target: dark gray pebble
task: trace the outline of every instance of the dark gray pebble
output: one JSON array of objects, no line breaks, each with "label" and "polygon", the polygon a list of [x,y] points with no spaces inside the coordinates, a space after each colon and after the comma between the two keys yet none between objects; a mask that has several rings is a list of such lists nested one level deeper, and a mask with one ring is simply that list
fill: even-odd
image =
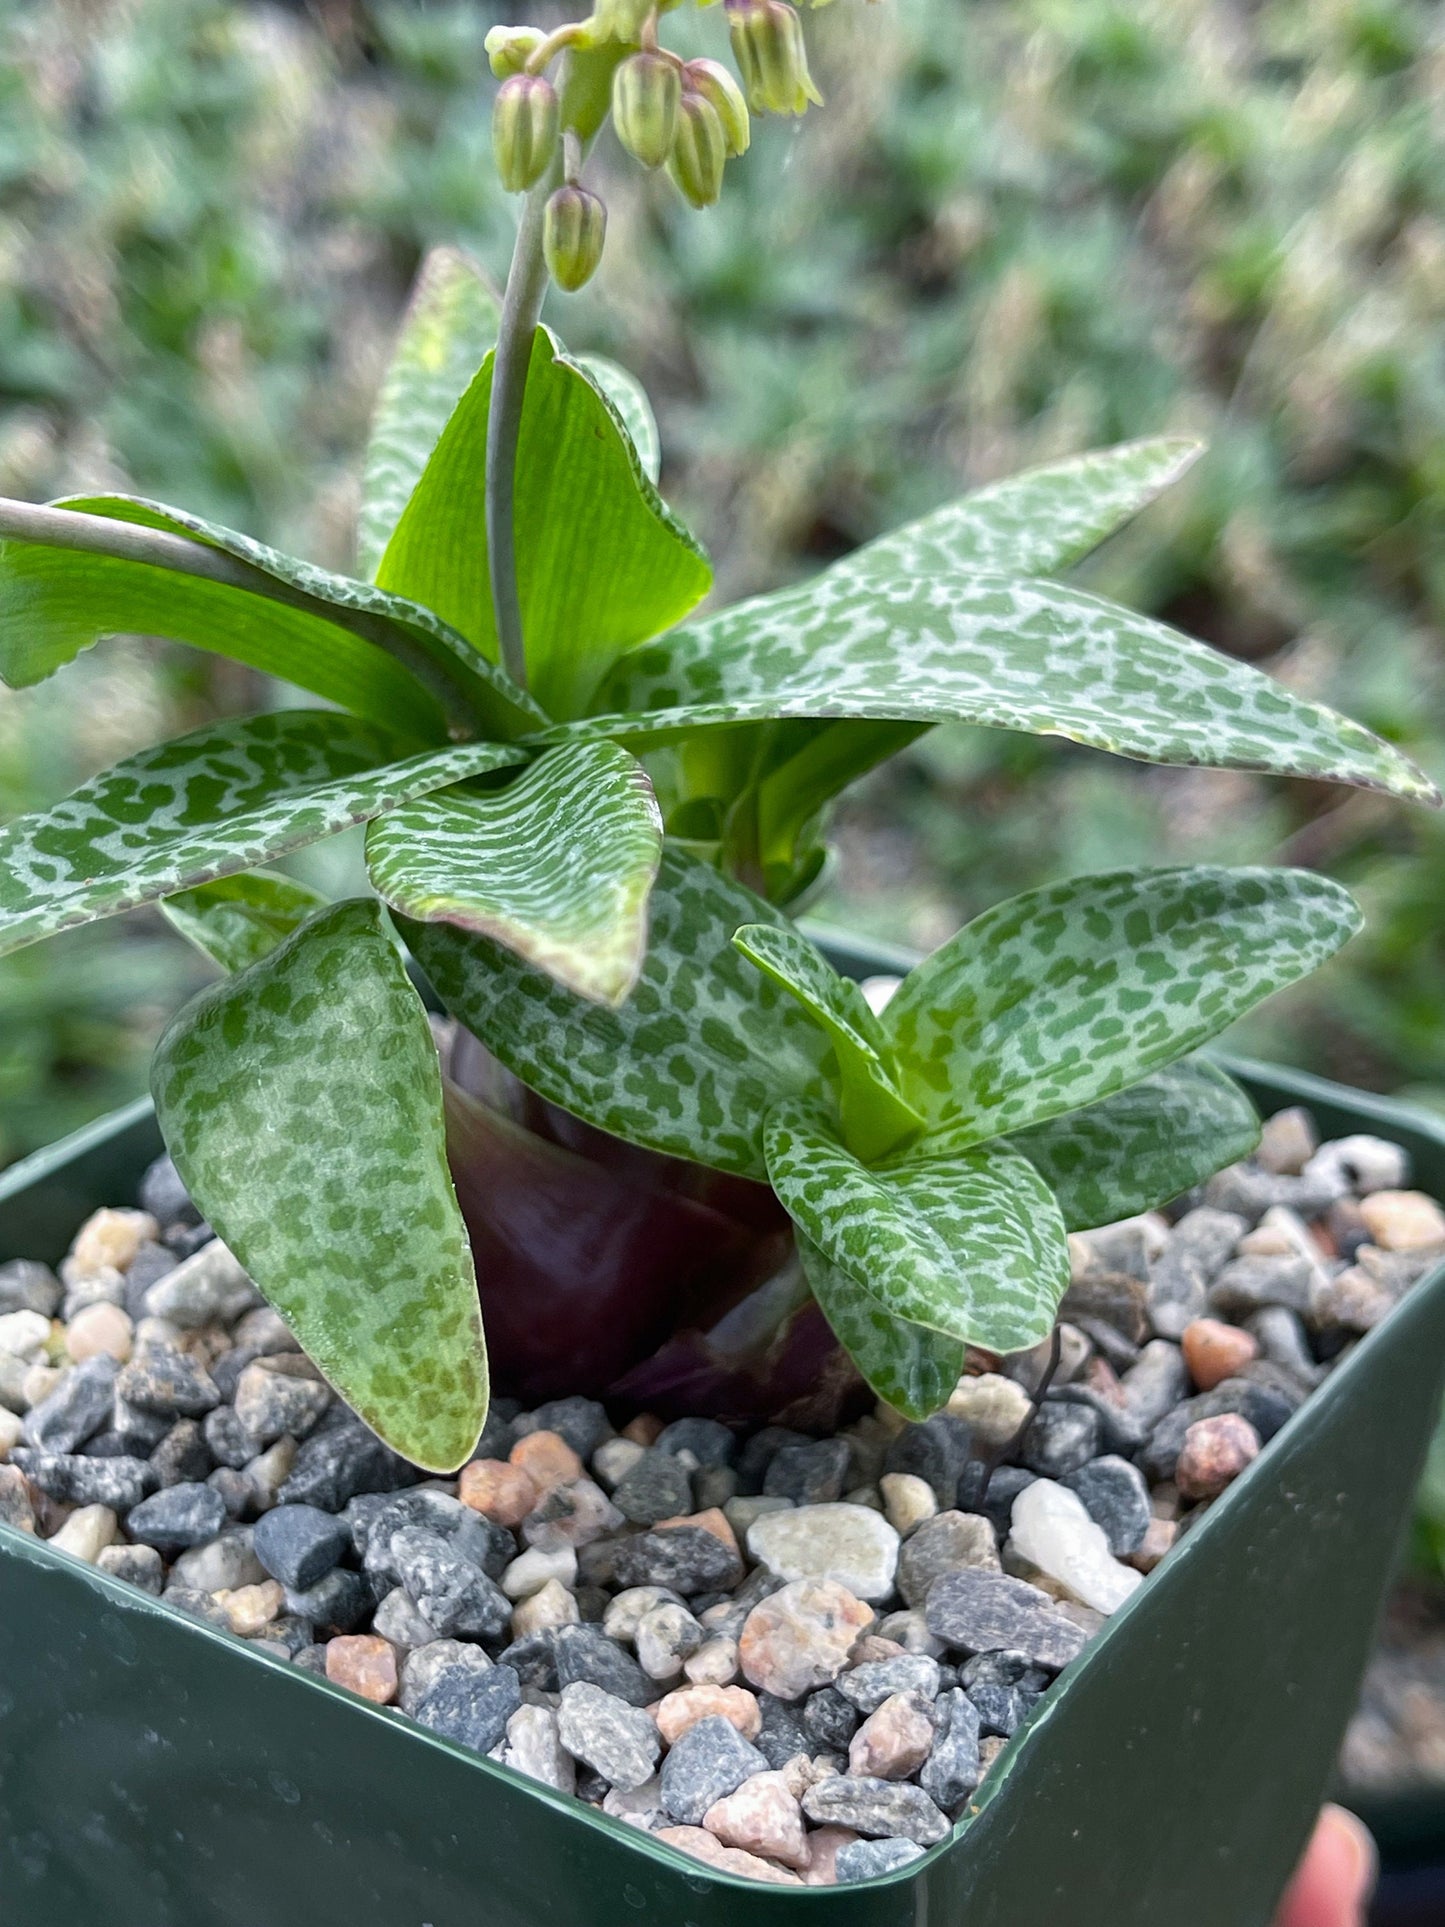
[{"label": "dark gray pebble", "polygon": [[444,1637],[459,1635],[480,1639],[496,1637],[508,1627],[513,1606],[493,1580],[457,1548],[457,1541],[424,1527],[408,1527],[391,1535],[390,1566],[425,1619]]},{"label": "dark gray pebble", "polygon": [[700,1468],[707,1470],[731,1467],[736,1451],[736,1440],[730,1429],[718,1421],[708,1418],[692,1417],[677,1420],[666,1426],[656,1441],[656,1450],[672,1454],[688,1453]]},{"label": "dark gray pebble", "polygon": [[834,1686],[825,1686],[810,1694],[803,1704],[802,1723],[811,1744],[807,1750],[813,1753],[821,1748],[844,1752],[863,1717],[859,1709]]},{"label": "dark gray pebble", "polygon": [[612,1435],[612,1428],[604,1407],[597,1401],[579,1395],[547,1401],[529,1413],[518,1414],[513,1423],[514,1439],[539,1430],[553,1431],[562,1437],[585,1462],[603,1441]]},{"label": "dark gray pebble", "polygon": [[206,1480],[214,1466],[214,1458],[208,1447],[200,1424],[194,1419],[185,1418],[176,1421],[151,1453],[150,1462],[160,1486],[167,1487],[182,1483],[193,1483]]},{"label": "dark gray pebble", "polygon": [[615,1557],[615,1574],[619,1588],[649,1584],[666,1586],[686,1596],[715,1589],[727,1591],[737,1585],[744,1571],[738,1553],[705,1528],[685,1525],[639,1535],[620,1544]]},{"label": "dark gray pebble", "polygon": [[578,1624],[557,1628],[554,1649],[557,1680],[560,1688],[579,1682],[591,1684],[633,1706],[645,1707],[660,1697],[662,1688],[645,1674],[635,1659],[597,1626]]},{"label": "dark gray pebble", "polygon": [[207,1416],[203,1423],[204,1437],[217,1463],[240,1470],[263,1449],[258,1439],[244,1427],[230,1406],[221,1406]]},{"label": "dark gray pebble", "polygon": [[979,1745],[981,1723],[977,1708],[963,1690],[953,1690],[941,1696],[935,1704],[936,1737],[930,1754],[920,1773],[920,1785],[941,1810],[953,1815],[978,1785],[982,1775]]},{"label": "dark gray pebble", "polygon": [[482,1754],[490,1752],[504,1736],[508,1720],[521,1704],[521,1684],[516,1673],[508,1666],[496,1665],[482,1672],[452,1666],[441,1669],[415,1711],[415,1718],[425,1726]]},{"label": "dark gray pebble", "polygon": [[1060,1612],[1047,1594],[1021,1580],[977,1567],[946,1573],[935,1581],[927,1594],[926,1617],[930,1632],[947,1644],[970,1654],[1005,1648],[1024,1652],[1033,1663],[1058,1671],[1078,1655],[1088,1637],[1075,1622]]},{"label": "dark gray pebble", "polygon": [[628,1521],[647,1526],[691,1512],[693,1505],[692,1481],[686,1468],[671,1454],[656,1449],[645,1451],[614,1489],[613,1502]]},{"label": "dark gray pebble", "polygon": [[126,1455],[97,1458],[75,1454],[52,1454],[19,1447],[12,1451],[11,1460],[42,1492],[57,1500],[78,1505],[101,1504],[123,1513],[136,1505],[157,1487],[156,1474],[146,1461]]},{"label": "dark gray pebble", "polygon": [[1148,1486],[1138,1468],[1120,1456],[1110,1455],[1093,1460],[1068,1476],[1065,1483],[1077,1493],[1091,1517],[1105,1532],[1111,1553],[1117,1558],[1126,1557],[1142,1544],[1152,1516]]},{"label": "dark gray pebble", "polygon": [[725,1719],[714,1714],[689,1727],[667,1753],[661,1769],[660,1802],[664,1811],[678,1824],[700,1825],[705,1812],[718,1800],[735,1791],[749,1776],[767,1769],[768,1759]]},{"label": "dark gray pebble", "polygon": [[846,1440],[836,1438],[780,1447],[770,1460],[763,1481],[763,1491],[766,1496],[791,1498],[799,1506],[837,1502],[847,1488],[852,1452]]},{"label": "dark gray pebble", "polygon": [[1289,1400],[1271,1389],[1240,1378],[1230,1378],[1212,1390],[1177,1405],[1155,1428],[1137,1459],[1142,1471],[1151,1483],[1172,1479],[1188,1428],[1203,1419],[1237,1413],[1253,1425],[1262,1442],[1268,1442],[1288,1420],[1294,1410]]},{"label": "dark gray pebble", "polygon": [[927,1847],[945,1838],[950,1829],[950,1822],[920,1786],[868,1777],[836,1775],[818,1782],[802,1795],[803,1812],[817,1824],[846,1826],[869,1838],[903,1838]]},{"label": "dark gray pebble", "polygon": [[780,1769],[799,1754],[808,1754],[814,1750],[807,1732],[803,1725],[799,1706],[782,1700],[766,1692],[757,1694],[761,1711],[761,1727],[755,1742],[771,1768]]},{"label": "dark gray pebble", "polygon": [[925,1655],[905,1654],[893,1658],[866,1662],[841,1675],[836,1689],[863,1714],[870,1714],[894,1693],[916,1692],[931,1700],[940,1691],[940,1670],[937,1660]]},{"label": "dark gray pebble", "polygon": [[131,1540],[150,1545],[166,1556],[197,1546],[217,1536],[226,1522],[226,1508],[220,1495],[207,1484],[179,1483],[134,1506],[126,1520],[126,1530]]},{"label": "dark gray pebble", "polygon": [[255,1526],[253,1542],[256,1556],[269,1575],[291,1591],[305,1591],[319,1582],[337,1565],[350,1545],[350,1535],[344,1521],[315,1507],[302,1505],[277,1505],[262,1516]]},{"label": "dark gray pebble", "polygon": [[329,1637],[353,1632],[367,1619],[379,1602],[375,1589],[364,1575],[338,1566],[309,1589],[286,1589],[285,1604],[287,1612],[307,1620],[319,1634]]},{"label": "dark gray pebble", "polygon": [[1014,1455],[1025,1467],[1042,1477],[1061,1480],[1099,1454],[1101,1425],[1098,1413],[1086,1404],[1046,1402],[1036,1414]]},{"label": "dark gray pebble", "polygon": [[89,1438],[111,1422],[114,1406],[114,1386],[120,1368],[113,1358],[100,1353],[69,1369],[52,1392],[28,1411],[23,1422],[23,1436],[28,1445],[47,1453],[73,1454]]},{"label": "dark gray pebble", "polygon": [[200,1216],[171,1157],[163,1152],[147,1168],[141,1180],[138,1196],[140,1207],[151,1214],[164,1229],[174,1225],[194,1225],[200,1222]]},{"label": "dark gray pebble", "polygon": [[972,1455],[972,1435],[967,1424],[947,1413],[940,1413],[921,1423],[909,1425],[890,1442],[884,1459],[885,1473],[909,1473],[922,1478],[932,1487],[941,1509],[948,1510],[956,1504],[960,1481]]},{"label": "dark gray pebble", "polygon": [[839,1884],[850,1884],[896,1871],[922,1857],[926,1849],[911,1840],[902,1838],[883,1838],[874,1840],[861,1839],[849,1842],[840,1848],[835,1858],[835,1869]]}]

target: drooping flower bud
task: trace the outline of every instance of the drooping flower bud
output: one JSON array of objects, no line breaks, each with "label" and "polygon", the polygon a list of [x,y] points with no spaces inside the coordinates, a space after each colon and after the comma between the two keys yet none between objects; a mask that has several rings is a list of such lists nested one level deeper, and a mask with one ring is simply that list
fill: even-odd
[{"label": "drooping flower bud", "polygon": [[542,43],[546,36],[541,29],[528,26],[513,27],[498,25],[489,30],[485,38],[484,45],[494,76],[503,80],[522,72],[530,56]]},{"label": "drooping flower bud", "polygon": [[673,147],[669,160],[669,174],[688,201],[699,210],[715,204],[721,192],[726,155],[726,139],[721,118],[711,103],[700,93],[689,91],[682,96]]},{"label": "drooping flower bud", "polygon": [[801,115],[810,103],[823,104],[809,71],[800,15],[787,0],[726,0],[732,48],[753,111]]},{"label": "drooping flower bud", "polygon": [[614,124],[621,144],[645,167],[660,167],[671,152],[682,94],[682,81],[676,64],[661,53],[643,51],[622,61],[613,77],[612,99]]},{"label": "drooping flower bud", "polygon": [[559,136],[560,116],[558,97],[550,82],[541,76],[522,73],[509,77],[499,90],[493,109],[492,131],[495,160],[502,184],[508,192],[521,192],[533,186],[545,172],[556,151]]},{"label": "drooping flower bud", "polygon": [[556,190],[546,203],[543,236],[544,257],[551,276],[565,292],[576,292],[591,278],[601,259],[605,239],[606,208],[596,195],[576,184],[568,184]]},{"label": "drooping flower bud", "polygon": [[728,158],[736,158],[746,153],[750,143],[750,122],[747,103],[732,73],[720,63],[710,59],[700,58],[688,62],[684,71],[687,86],[708,101],[717,113],[722,124]]}]

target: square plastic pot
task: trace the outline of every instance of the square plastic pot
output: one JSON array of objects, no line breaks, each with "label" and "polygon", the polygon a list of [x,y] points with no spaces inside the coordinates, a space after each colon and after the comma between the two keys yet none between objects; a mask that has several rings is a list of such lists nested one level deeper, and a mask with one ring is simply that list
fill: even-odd
[{"label": "square plastic pot", "polygon": [[[0,1528],[0,1920],[13,1927],[621,1927],[1160,1927],[1265,1927],[1327,1787],[1404,1531],[1445,1372],[1445,1268],[1439,1269],[1362,1344],[1140,1590],[1045,1701],[948,1840],[898,1875],[854,1887],[798,1890],[721,1878],[639,1833],[196,1622],[21,1534]],[[0,1255],[57,1259],[90,1208],[127,1199],[160,1141],[148,1105],[136,1105],[0,1176]],[[1307,1102],[1328,1135],[1369,1130],[1406,1144],[1421,1185],[1445,1191],[1445,1129],[1382,1100],[1265,1067],[1232,1065],[1263,1108]],[[838,961],[876,970],[889,962],[868,954]]]}]

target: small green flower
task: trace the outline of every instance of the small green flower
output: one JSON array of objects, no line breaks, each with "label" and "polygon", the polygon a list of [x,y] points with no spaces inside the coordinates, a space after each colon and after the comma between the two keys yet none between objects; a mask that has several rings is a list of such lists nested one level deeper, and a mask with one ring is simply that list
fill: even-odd
[{"label": "small green flower", "polygon": [[566,292],[576,292],[592,277],[600,261],[605,241],[606,209],[600,198],[577,184],[571,182],[555,191],[546,203],[543,240],[545,262],[554,281]]},{"label": "small green flower", "polygon": [[750,120],[746,100],[732,73],[720,63],[706,58],[689,61],[683,71],[687,87],[707,100],[718,114],[723,130],[728,158],[736,158],[746,153],[750,143]]},{"label": "small green flower", "polygon": [[556,152],[560,130],[560,113],[557,93],[543,76],[518,73],[504,81],[494,105],[492,128],[494,154],[501,183],[508,192],[522,192],[534,185],[545,173]]},{"label": "small green flower", "polygon": [[672,150],[682,98],[682,79],[676,61],[663,53],[643,51],[624,60],[614,73],[612,93],[613,117],[618,137],[625,149],[647,168],[661,167]]},{"label": "small green flower", "polygon": [[809,104],[823,104],[809,70],[800,16],[787,0],[726,0],[732,48],[753,111],[801,116]]},{"label": "small green flower", "polygon": [[494,75],[503,80],[523,72],[529,58],[544,41],[545,36],[540,29],[527,26],[498,26],[489,30],[483,43]]},{"label": "small green flower", "polygon": [[669,161],[669,174],[693,207],[701,209],[715,204],[721,193],[727,146],[722,120],[714,106],[701,93],[689,91],[682,96],[675,139]]}]

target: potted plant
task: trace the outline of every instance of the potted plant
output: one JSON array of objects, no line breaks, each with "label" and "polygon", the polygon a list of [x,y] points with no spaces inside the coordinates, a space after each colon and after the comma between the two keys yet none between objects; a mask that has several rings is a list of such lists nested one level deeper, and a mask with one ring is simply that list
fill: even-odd
[{"label": "potted plant", "polygon": [[[498,171],[526,199],[504,296],[451,250],[427,263],[378,406],[354,578],[334,575],[180,511],[122,495],[0,505],[0,675],[33,684],[110,630],[161,632],[281,677],[327,703],[218,724],[135,757],[0,834],[0,949],[154,901],[229,974],[178,1015],[155,1054],[156,1117],[189,1195],[337,1393],[418,1476],[468,1466],[488,1423],[489,1380],[527,1400],[602,1392],[621,1410],[828,1430],[874,1398],[920,1426],[950,1403],[972,1347],[993,1363],[1047,1343],[1073,1272],[1068,1236],[1152,1211],[1251,1151],[1259,1123],[1244,1084],[1195,1052],[1251,1005],[1323,962],[1358,925],[1345,892],[1303,871],[1189,869],[1075,878],[987,911],[874,1005],[791,918],[823,870],[826,809],[846,784],[941,719],[1061,736],[1141,760],[1266,769],[1439,801],[1427,779],[1386,742],[1196,642],[1052,579],[1150,501],[1196,452],[1175,440],[1128,445],[995,485],[868,546],[807,584],[689,620],[710,582],[705,557],[656,493],[657,441],[644,396],[620,369],[570,357],[538,319],[548,285],[582,286],[603,250],[606,210],[584,179],[587,151],[609,115],[626,150],[704,208],[748,142],[748,109],[799,114],[816,95],[788,0],[727,0],[739,73],[668,52],[653,8],[612,0],[582,23],[493,34]],[[1237,1856],[1189,1918],[1264,1919],[1325,1776],[1439,1378],[1440,1279],[1382,1325],[1126,1608],[1012,1749],[950,1843],[878,1886],[832,1897],[838,1919],[906,1921],[964,1901],[981,1921],[1033,1919],[1061,1881],[1090,1882],[1076,1919],[1147,1918],[1195,1892],[1225,1830]],[[738,1902],[728,1880],[456,1749],[356,1705],[145,1600],[96,1605],[104,1580],[7,1538],[15,1624],[89,1624],[102,1671],[165,1652],[162,1749],[218,1748],[215,1788],[186,1798],[191,1852],[238,1804],[264,1816],[276,1858],[244,1876],[272,1914],[322,1905],[286,1811],[347,1862],[349,1905],[395,1910],[421,1868],[429,1919],[474,1918],[481,1883],[499,1919],[723,1918]],[[1195,1728],[1197,1839],[1180,1853],[1136,1848],[1117,1802],[1152,1804],[1183,1735]],[[266,864],[360,822],[375,896],[330,904]],[[1338,1646],[1296,1732],[1269,1732],[1311,1629]],[[88,1877],[47,1845],[15,1863],[37,1905],[74,1905]],[[1289,1621],[1258,1635],[1279,1666],[1278,1693],[1240,1669],[1262,1588],[1288,1589]],[[381,1759],[406,1782],[384,1855],[359,1827]],[[131,1892],[176,1880],[197,1919],[195,1871],[138,1839]],[[107,1754],[144,1823],[171,1776]],[[397,935],[453,1022],[442,1058]],[[6,1776],[13,1842],[37,1835],[21,1774]],[[448,1803],[483,1797],[490,1825],[479,1847]],[[1389,1114],[1429,1177],[1439,1145]],[[113,1688],[87,1680],[86,1748]],[[276,1764],[257,1781],[255,1696]],[[139,1158],[147,1122],[100,1141]]]}]

